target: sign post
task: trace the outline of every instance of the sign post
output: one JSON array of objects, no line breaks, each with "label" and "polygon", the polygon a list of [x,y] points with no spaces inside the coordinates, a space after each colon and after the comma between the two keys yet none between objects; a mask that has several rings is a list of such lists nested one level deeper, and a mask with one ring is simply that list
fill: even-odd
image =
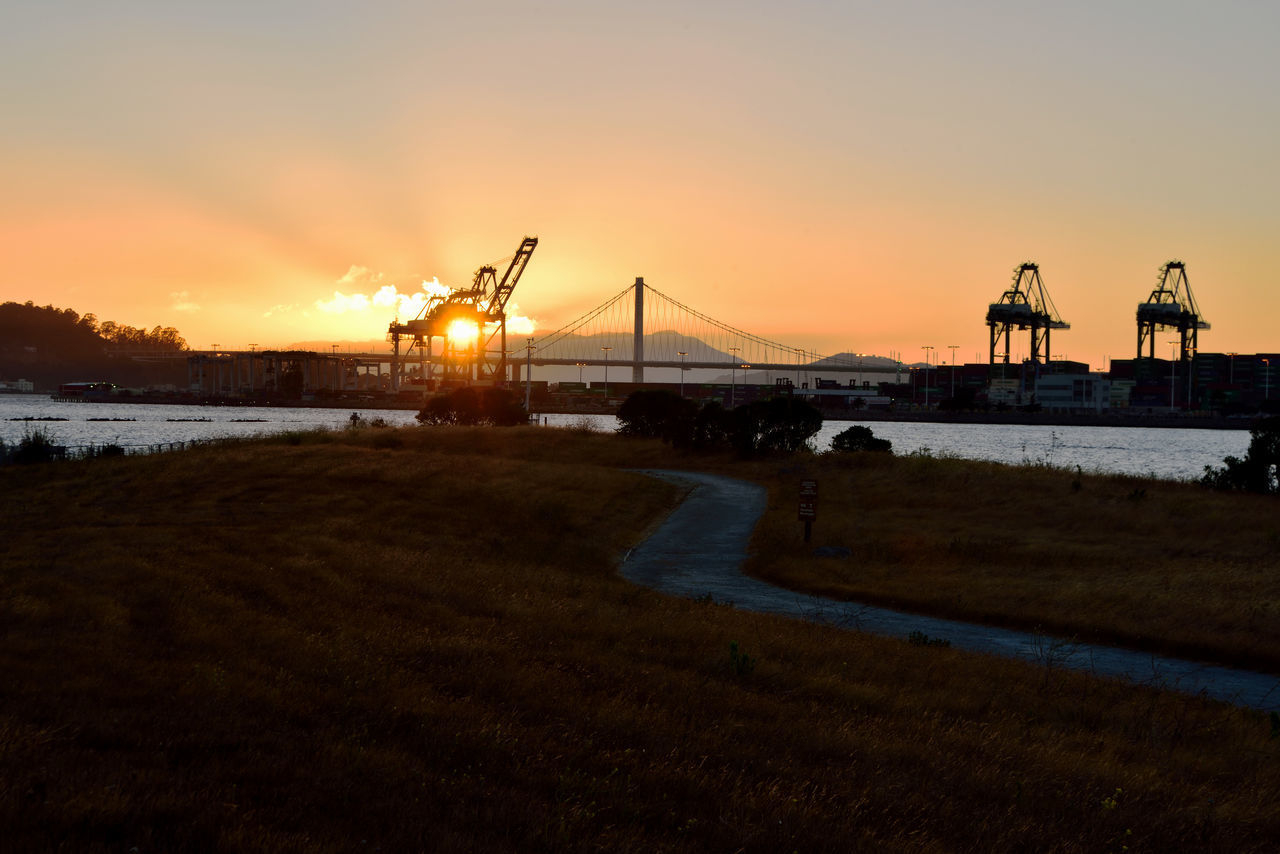
[{"label": "sign post", "polygon": [[810,542],[812,526],[817,517],[818,485],[818,480],[802,480],[800,484],[798,517],[804,524],[804,539],[806,543]]}]

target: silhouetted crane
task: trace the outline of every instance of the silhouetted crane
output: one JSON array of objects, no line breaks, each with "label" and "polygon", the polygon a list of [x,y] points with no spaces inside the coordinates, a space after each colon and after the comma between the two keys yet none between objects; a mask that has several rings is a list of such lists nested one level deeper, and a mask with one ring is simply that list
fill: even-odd
[{"label": "silhouetted crane", "polygon": [[1211,328],[1201,316],[1190,287],[1183,262],[1172,259],[1161,268],[1160,280],[1146,302],[1139,304],[1137,310],[1137,327],[1138,331],[1137,358],[1144,358],[1144,344],[1147,350],[1146,358],[1155,358],[1155,331],[1157,327],[1178,329],[1180,344],[1179,360],[1186,361],[1198,348],[1198,330]]},{"label": "silhouetted crane", "polygon": [[[437,337],[443,340],[442,353],[445,357],[443,379],[470,382],[473,378],[505,381],[507,376],[506,317],[505,308],[538,242],[537,237],[524,237],[499,281],[496,266],[484,265],[476,271],[472,285],[430,298],[416,317],[404,323],[393,321],[388,328],[388,336],[393,345],[392,386],[398,391],[401,337],[409,337],[411,341],[405,357],[417,346],[424,369],[432,354],[432,341]],[[451,330],[456,323],[475,325],[477,333],[475,342],[451,359]],[[494,338],[500,338],[498,350],[489,350]],[[488,358],[491,352],[497,356],[493,361]]]},{"label": "silhouetted crane", "polygon": [[1037,264],[1028,262],[1016,267],[1013,285],[1006,290],[997,303],[989,305],[986,320],[990,330],[989,362],[995,365],[997,343],[1002,336],[1004,340],[1003,363],[1009,364],[1011,329],[1031,329],[1030,361],[1040,362],[1041,339],[1043,340],[1044,362],[1050,361],[1050,330],[1055,329],[1069,329],[1070,325],[1061,319],[1042,281]]}]

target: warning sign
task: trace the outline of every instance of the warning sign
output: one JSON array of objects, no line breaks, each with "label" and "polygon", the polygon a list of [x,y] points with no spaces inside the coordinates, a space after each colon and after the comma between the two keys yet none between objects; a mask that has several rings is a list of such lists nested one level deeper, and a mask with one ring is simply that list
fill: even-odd
[{"label": "warning sign", "polygon": [[812,521],[817,519],[818,484],[817,480],[801,480],[799,491],[799,521]]}]

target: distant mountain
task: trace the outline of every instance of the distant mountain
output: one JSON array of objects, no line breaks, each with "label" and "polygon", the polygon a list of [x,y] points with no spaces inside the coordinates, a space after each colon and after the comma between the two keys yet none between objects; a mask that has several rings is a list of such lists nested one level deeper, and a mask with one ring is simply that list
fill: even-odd
[{"label": "distant mountain", "polygon": [[[837,366],[847,368],[862,365],[868,380],[880,381],[908,366],[886,357],[843,352],[804,362],[785,371],[729,370],[736,355],[700,339],[669,330],[645,334],[645,354],[685,352],[688,363],[721,363],[723,368],[690,368],[685,374],[685,381],[691,383],[731,383],[769,384],[796,369],[802,373],[799,381],[806,381],[809,375]],[[608,376],[611,381],[626,382],[631,380],[630,366],[622,363],[631,361],[633,340],[629,334],[603,333],[594,335],[567,335],[557,340],[551,347],[557,358],[595,362],[604,359],[603,347],[609,347],[609,360],[620,363],[609,368]],[[309,340],[290,343],[282,349],[328,352],[337,346],[337,352],[390,353],[390,344],[385,341],[351,341]],[[603,382],[605,375],[604,365],[584,366],[539,366],[534,368],[534,379],[552,382],[567,381]],[[679,368],[649,368],[645,369],[646,381],[679,383]],[[795,350],[780,349],[775,352],[767,352],[767,359],[790,365],[794,360]],[[515,339],[508,339],[512,361],[520,363],[525,355]]]}]

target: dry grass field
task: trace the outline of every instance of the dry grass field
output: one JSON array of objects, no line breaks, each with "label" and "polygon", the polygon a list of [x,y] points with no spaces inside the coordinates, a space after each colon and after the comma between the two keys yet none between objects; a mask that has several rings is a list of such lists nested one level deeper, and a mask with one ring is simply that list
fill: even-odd
[{"label": "dry grass field", "polygon": [[[864,453],[844,456],[824,455],[758,475],[771,486],[771,508],[757,532],[757,556],[748,571],[782,586],[911,610],[1190,657],[1280,673],[1280,508],[1270,496],[1213,492],[1194,484],[1087,474],[1041,466],[1017,467],[973,461]],[[820,512],[811,545],[839,545],[852,551],[847,560],[818,559],[800,545],[800,526],[796,519],[796,493],[802,476],[820,480]]]},{"label": "dry grass field", "polygon": [[[370,429],[239,443],[163,455],[0,469],[0,849],[19,851],[1169,851],[1270,851],[1280,834],[1280,746],[1274,722],[1255,712],[1033,666],[766,617],[634,588],[615,574],[617,557],[661,517],[675,497],[669,485],[622,470],[626,466],[707,466],[771,482],[776,498],[757,545],[789,567],[790,480],[817,460],[743,464],[678,456],[657,444],[552,429]],[[927,524],[956,481],[992,482],[990,519],[1013,513],[1018,485],[982,468],[935,470],[921,462],[915,509]],[[885,560],[909,547],[897,537],[875,546],[869,519],[838,537],[832,527],[837,474],[824,472],[820,535]],[[851,516],[884,460],[831,463],[849,480]],[[952,531],[957,551],[1054,548],[1092,530],[1054,536],[985,548]],[[1080,490],[1043,496],[1054,504],[1106,493],[1127,510],[1124,486],[1086,480]],[[1164,506],[1152,489],[1138,507]]]}]

